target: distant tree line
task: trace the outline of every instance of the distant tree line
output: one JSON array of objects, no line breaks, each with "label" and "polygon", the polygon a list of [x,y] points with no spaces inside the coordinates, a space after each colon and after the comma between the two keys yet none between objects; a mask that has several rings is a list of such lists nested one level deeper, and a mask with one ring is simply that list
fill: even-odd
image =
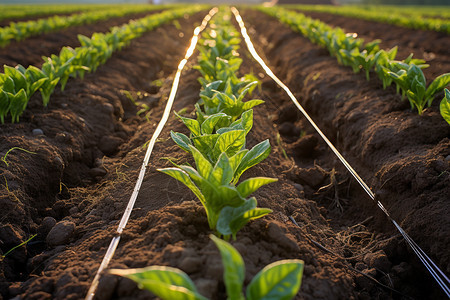
[{"label": "distant tree line", "polygon": [[367,4],[373,4],[394,5],[439,5],[441,6],[450,5],[450,1],[448,0],[362,0],[362,3]]}]

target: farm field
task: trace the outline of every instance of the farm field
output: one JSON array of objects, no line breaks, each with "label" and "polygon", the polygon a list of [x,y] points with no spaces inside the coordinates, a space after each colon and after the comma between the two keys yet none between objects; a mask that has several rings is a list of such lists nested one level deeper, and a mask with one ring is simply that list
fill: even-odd
[{"label": "farm field", "polygon": [[[121,269],[168,266],[180,269],[190,276],[200,295],[209,299],[226,299],[229,286],[224,279],[220,243],[210,238],[212,233],[225,238],[241,255],[245,264],[242,279],[244,287],[250,287],[256,274],[267,265],[282,260],[303,261],[300,290],[294,292],[293,299],[446,299],[446,295],[387,217],[367,195],[282,90],[250,55],[229,7],[220,7],[181,74],[178,91],[167,123],[156,141],[135,205],[108,268]],[[13,111],[6,113],[0,128],[0,259],[0,299],[79,299],[85,297],[121,220],[136,183],[149,141],[163,115],[178,65],[184,57],[195,27],[199,26],[211,7],[173,6],[72,27],[12,42],[0,50],[0,63],[15,67],[19,64],[44,69],[42,56],[58,55],[63,46],[84,47],[99,64],[90,68],[74,67],[63,90],[57,85],[45,107],[40,90],[32,93],[24,111],[14,122]],[[441,116],[440,105],[447,82],[434,96],[430,107],[425,106],[422,114],[397,92],[395,84],[385,87],[372,68],[368,81],[363,69],[358,73],[339,63],[328,51],[257,7],[238,7],[257,52],[274,72],[291,90],[320,128],[366,182],[389,213],[447,276],[450,272],[450,201],[450,124]],[[298,11],[350,33],[355,32],[367,42],[380,38],[379,48],[388,50],[398,45],[397,60],[406,59],[410,53],[430,65],[422,71],[428,85],[439,75],[450,72],[449,35],[443,32],[421,30],[288,7],[288,11]],[[240,183],[263,176],[265,181],[253,189],[258,209],[250,210],[256,219],[235,229],[237,212],[226,206],[235,219],[226,225],[226,213],[216,212],[183,180],[173,175],[177,167],[208,195],[193,169],[203,176],[216,170],[204,171],[209,163],[220,165],[221,197],[236,190],[242,203],[253,201]],[[153,299],[150,291],[139,289],[133,280],[102,272],[94,299]],[[145,26],[120,31],[124,44],[113,42],[110,55],[100,55],[101,49],[78,39],[78,33],[87,37],[147,16],[155,22]],[[226,166],[241,149],[255,149],[268,142],[270,146],[242,176]],[[203,152],[199,135],[241,134],[241,144]],[[233,26],[223,32],[231,47],[213,68],[207,64],[209,50],[220,44],[221,26]],[[210,129],[203,125],[197,129],[188,118],[207,123],[203,118],[214,115],[217,119]],[[246,106],[222,107],[241,92]],[[243,80],[255,89],[246,93]],[[235,78],[221,84],[213,85],[222,78]],[[6,79],[1,77],[2,91],[6,89]],[[220,103],[218,108],[208,107],[209,103]],[[264,103],[250,101],[260,98]]]}]

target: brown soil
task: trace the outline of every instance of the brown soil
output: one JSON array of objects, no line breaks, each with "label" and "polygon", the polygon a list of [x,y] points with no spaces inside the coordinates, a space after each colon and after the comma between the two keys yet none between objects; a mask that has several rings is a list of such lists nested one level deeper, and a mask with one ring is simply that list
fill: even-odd
[{"label": "brown soil", "polygon": [[[0,248],[3,253],[33,234],[39,234],[32,241],[11,253],[0,264],[0,293],[5,299],[20,295],[21,299],[79,299],[84,297],[116,228],[133,189],[145,151],[142,146],[149,140],[163,111],[173,72],[183,55],[195,24],[201,22],[204,12],[180,21],[182,32],[172,25],[166,25],[139,38],[83,81],[75,80],[69,82],[64,93],[56,92],[47,109],[42,108],[39,97],[34,97],[20,123],[0,126],[0,157],[11,147],[21,147],[37,154],[15,150],[7,156],[8,166],[0,161],[0,202],[4,208],[0,220]],[[298,258],[306,262],[301,290],[295,299],[440,299],[442,294],[386,219],[349,176],[276,85],[267,78],[242,48],[240,52],[245,62],[241,72],[253,72],[262,78],[262,91],[256,96],[267,101],[255,109],[254,127],[247,138],[250,147],[268,137],[272,146],[272,155],[262,163],[248,171],[244,176],[266,176],[279,178],[278,182],[260,189],[255,194],[260,206],[274,209],[273,213],[246,226],[233,243],[243,256],[246,266],[246,284],[264,265],[281,259]],[[394,217],[445,271],[449,272],[449,228],[447,196],[449,192],[449,126],[440,118],[436,104],[419,118],[389,90],[383,91],[375,79],[367,83],[362,75],[337,65],[326,53],[273,19],[259,13],[249,11],[242,15],[249,24],[254,41],[276,72],[295,92],[328,135],[377,193]],[[203,208],[186,188],[155,169],[171,165],[166,158],[184,163],[189,157],[169,139],[169,130],[186,132],[185,127],[172,115],[157,143],[135,207],[110,267],[142,267],[150,265],[167,265],[180,268],[191,276],[203,294],[214,299],[226,299],[220,256],[208,237],[210,233]],[[106,275],[101,278],[97,299],[145,299],[151,296],[128,280]],[[174,110],[185,108],[191,113],[199,94],[198,72],[193,69],[194,57],[183,74]],[[153,108],[147,119],[134,116],[137,110],[122,93],[121,89],[149,94],[140,99]],[[150,83],[157,79],[163,82],[162,88]],[[33,135],[33,129],[41,129],[44,135]],[[288,220],[289,215],[295,219],[300,229]],[[332,177],[335,184],[328,187]]]},{"label": "brown soil", "polygon": [[81,46],[77,37],[79,34],[91,37],[94,32],[108,32],[111,27],[128,23],[132,19],[138,19],[159,11],[150,12],[128,15],[123,17],[113,18],[107,20],[85,25],[74,26],[53,32],[30,37],[22,41],[13,41],[5,47],[0,49],[0,66],[6,65],[13,66],[20,64],[26,67],[30,65],[41,66],[43,63],[42,56],[49,56],[52,54],[58,54],[61,48],[65,46],[69,46],[73,48]]}]

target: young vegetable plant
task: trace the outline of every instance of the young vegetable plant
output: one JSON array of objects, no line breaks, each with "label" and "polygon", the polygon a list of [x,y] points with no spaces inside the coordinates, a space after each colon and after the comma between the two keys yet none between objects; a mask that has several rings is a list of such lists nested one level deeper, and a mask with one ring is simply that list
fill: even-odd
[{"label": "young vegetable plant", "polygon": [[[217,113],[206,117],[197,111],[197,120],[187,118],[177,115],[188,128],[191,132],[189,137],[181,133],[171,131],[171,136],[177,145],[187,152],[191,152],[190,146],[194,146],[203,156],[207,158],[210,163],[215,163],[223,151],[230,157],[234,157],[236,154],[245,155],[247,150],[243,150],[246,141],[245,138],[252,127],[253,123],[253,110],[249,109],[242,114],[241,118],[231,123],[231,117],[224,113]],[[270,151],[270,144],[266,141],[255,146],[250,152],[253,153],[257,150],[257,156],[263,159],[269,155]]]},{"label": "young vegetable plant", "polygon": [[397,73],[389,72],[389,74],[400,87],[410,102],[412,107],[416,107],[419,114],[422,114],[425,107],[430,106],[434,98],[434,96],[450,83],[450,73],[446,73],[439,76],[426,88],[426,79],[420,67],[413,64],[408,66],[407,70],[403,69]]},{"label": "young vegetable plant", "polygon": [[447,122],[450,126],[450,91],[447,89],[444,90],[445,95],[440,104],[440,112],[442,116]]},{"label": "young vegetable plant", "polygon": [[[212,235],[209,235],[219,250],[221,255],[224,272],[223,278],[229,300],[270,300],[268,299],[284,300],[293,299],[300,288],[303,271],[304,261],[296,259],[281,260],[270,264],[263,268],[250,282],[246,288],[244,297],[243,286],[245,275],[245,266],[242,257],[236,249],[230,244]],[[129,278],[136,282],[140,288],[149,290],[158,297],[164,300],[177,300],[181,299],[204,300],[208,299],[199,293],[194,284],[187,274],[180,270],[175,268],[159,266],[152,266],[147,268],[135,269],[115,269],[109,270],[109,273]]]},{"label": "young vegetable plant", "polygon": [[26,107],[30,98],[34,93],[38,89],[44,84],[45,79],[35,76],[35,71],[40,69],[31,66],[27,69],[20,65],[15,68],[5,65],[4,68],[4,74],[0,74],[0,121],[4,124],[4,118],[9,112],[11,115],[13,123],[19,120],[20,115],[22,114]]},{"label": "young vegetable plant", "polygon": [[264,185],[277,181],[277,179],[262,177],[257,177],[248,179],[235,186],[232,182],[237,181],[240,175],[244,171],[261,160],[261,153],[242,151],[229,158],[225,152],[221,153],[216,164],[211,164],[194,146],[189,146],[192,154],[194,158],[197,169],[187,165],[179,165],[173,168],[157,169],[159,171],[171,176],[186,185],[197,197],[205,208],[209,225],[212,230],[216,230],[220,235],[224,235],[227,239],[231,235],[235,238],[238,231],[247,223],[251,220],[259,218],[271,212],[270,209],[256,207],[257,203],[256,198],[245,199],[251,194]]}]

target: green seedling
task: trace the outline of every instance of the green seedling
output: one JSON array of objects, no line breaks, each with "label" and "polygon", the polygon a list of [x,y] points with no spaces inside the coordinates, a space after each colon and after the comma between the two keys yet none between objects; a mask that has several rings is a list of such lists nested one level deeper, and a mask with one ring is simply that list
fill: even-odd
[{"label": "green seedling", "polygon": [[444,90],[445,95],[440,104],[440,112],[442,116],[447,122],[450,126],[450,91],[447,89]]},{"label": "green seedling", "polygon": [[236,233],[249,221],[263,216],[271,212],[270,209],[255,208],[257,203],[255,198],[245,199],[251,194],[264,185],[277,181],[277,179],[262,177],[257,177],[248,179],[242,182],[237,187],[232,183],[236,178],[237,174],[242,174],[243,170],[260,158],[243,160],[248,152],[242,152],[229,158],[225,152],[222,152],[215,164],[211,164],[195,147],[190,146],[190,151],[195,159],[196,169],[187,165],[179,165],[173,168],[157,169],[162,172],[176,179],[187,186],[197,197],[205,209],[209,225],[212,230],[216,230],[222,235],[227,237],[231,235],[235,238]]},{"label": "green seedling", "polygon": [[439,76],[426,88],[426,79],[420,67],[413,64],[407,66],[407,70],[403,69],[396,73],[390,71],[389,74],[402,90],[403,94],[405,94],[410,102],[411,106],[417,108],[419,114],[422,114],[425,107],[430,106],[436,94],[444,89],[450,82],[450,73],[446,73]]},{"label": "green seedling", "polygon": [[184,150],[190,152],[190,145],[195,146],[211,163],[216,161],[221,153],[225,151],[228,156],[233,156],[245,146],[245,138],[252,127],[253,123],[253,111],[249,110],[242,114],[242,118],[231,123],[231,117],[224,113],[216,113],[205,118],[205,115],[197,113],[197,120],[184,117],[176,114],[191,132],[189,137],[181,133],[171,132],[172,139]]},{"label": "green seedling", "polygon": [[[245,296],[242,290],[245,277],[245,266],[242,257],[236,249],[230,244],[210,234],[210,237],[218,248],[221,255],[224,272],[223,278],[229,300],[256,300],[281,299],[286,300],[293,299],[300,288],[303,270],[304,262],[297,259],[280,260],[266,266],[251,280],[246,289]],[[196,288],[193,282],[186,273],[178,269],[169,267],[157,266],[146,267],[148,268],[134,269],[111,269],[108,273],[126,277],[136,282],[140,288],[149,290],[158,297],[164,300],[179,300],[183,299],[200,300],[206,300],[207,298],[201,295]]]}]

